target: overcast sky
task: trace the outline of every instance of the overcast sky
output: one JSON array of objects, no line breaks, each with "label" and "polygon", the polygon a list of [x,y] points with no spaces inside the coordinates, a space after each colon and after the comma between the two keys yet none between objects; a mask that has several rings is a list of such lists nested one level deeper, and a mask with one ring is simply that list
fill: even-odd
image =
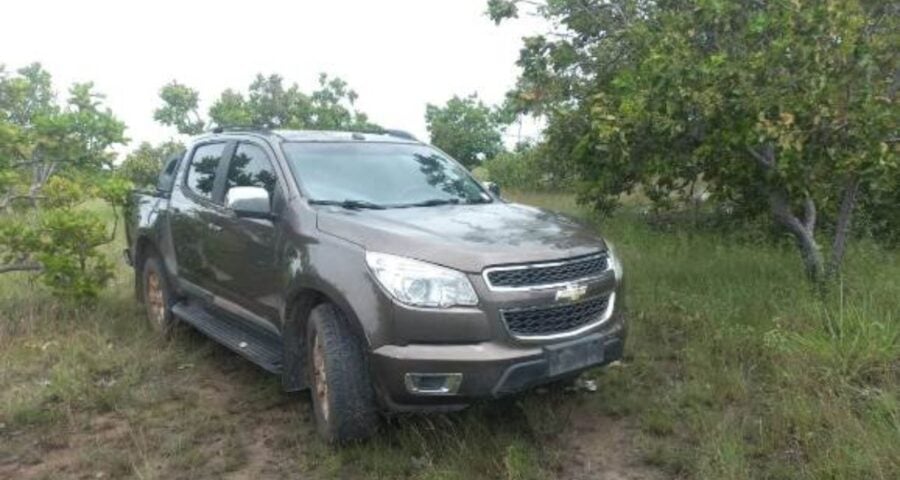
[{"label": "overcast sky", "polygon": [[[158,90],[173,78],[200,91],[202,112],[227,87],[246,89],[257,72],[280,74],[306,91],[314,88],[320,71],[344,78],[359,95],[358,108],[384,127],[407,129],[421,138],[428,138],[423,117],[426,103],[443,103],[453,95],[476,92],[489,103],[500,102],[519,74],[515,63],[523,36],[535,33],[542,27],[535,19],[494,25],[484,14],[487,0],[358,0],[282,1],[270,0],[201,2],[188,0],[70,1],[29,0],[5,2],[0,27],[0,62],[12,70],[38,60],[53,74],[56,89],[62,96],[72,81],[94,81],[114,112],[127,124],[132,149],[141,140],[159,141],[174,136],[174,130],[154,123],[152,113],[159,104]],[[536,127],[525,124],[525,136],[535,133]]]}]

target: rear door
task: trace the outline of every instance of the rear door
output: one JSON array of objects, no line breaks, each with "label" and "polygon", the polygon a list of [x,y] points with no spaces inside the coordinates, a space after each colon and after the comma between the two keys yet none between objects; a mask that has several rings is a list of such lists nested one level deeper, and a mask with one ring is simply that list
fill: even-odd
[{"label": "rear door", "polygon": [[222,204],[225,175],[223,171],[226,165],[223,159],[234,149],[234,142],[215,141],[195,145],[186,161],[188,162],[181,177],[175,182],[170,201],[170,226],[177,267],[177,276],[181,282],[182,287],[196,295],[208,292],[223,274],[219,266],[221,258],[214,249],[210,249],[211,243],[220,229],[213,221],[226,210]]},{"label": "rear door", "polygon": [[[216,216],[214,221],[219,228],[211,247],[217,251],[221,260],[216,267],[222,274],[214,277],[218,305],[270,329],[277,323],[280,301],[282,279],[278,269],[277,254],[280,242],[278,225],[271,220],[240,218],[227,209]],[[257,186],[268,190],[273,210],[277,214],[284,202],[284,185],[280,183],[279,177],[269,149],[263,144],[247,140],[238,143],[229,163],[224,184],[224,194],[226,198],[228,190],[235,187]]]}]

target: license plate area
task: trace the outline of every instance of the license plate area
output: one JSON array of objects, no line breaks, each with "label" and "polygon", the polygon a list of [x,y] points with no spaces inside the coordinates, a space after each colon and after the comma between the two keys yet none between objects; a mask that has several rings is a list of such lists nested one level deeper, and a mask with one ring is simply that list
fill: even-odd
[{"label": "license plate area", "polygon": [[548,362],[550,376],[556,376],[597,364],[602,363],[604,356],[604,348],[603,337],[597,334],[593,334],[576,340],[544,347],[544,351]]}]

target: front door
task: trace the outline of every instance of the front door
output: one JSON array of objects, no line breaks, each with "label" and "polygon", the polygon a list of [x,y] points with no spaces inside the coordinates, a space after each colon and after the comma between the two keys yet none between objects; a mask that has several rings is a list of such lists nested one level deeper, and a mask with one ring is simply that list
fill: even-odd
[{"label": "front door", "polygon": [[[226,309],[271,328],[276,324],[280,308],[281,280],[278,264],[279,232],[278,225],[270,220],[240,218],[228,209],[214,220],[219,229],[211,246],[218,251],[217,257],[221,259],[218,268],[223,274],[216,277],[215,294],[225,300],[219,304]],[[248,142],[240,142],[228,164],[224,188],[225,199],[229,190],[234,187],[257,186],[267,190],[273,203],[281,203],[282,185],[278,185],[278,177],[268,152],[263,146]]]}]

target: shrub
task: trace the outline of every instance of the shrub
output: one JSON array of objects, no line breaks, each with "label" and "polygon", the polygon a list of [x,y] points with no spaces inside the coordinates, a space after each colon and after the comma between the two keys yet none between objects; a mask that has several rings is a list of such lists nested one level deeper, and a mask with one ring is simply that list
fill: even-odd
[{"label": "shrub", "polygon": [[174,155],[184,151],[184,147],[180,142],[168,141],[155,146],[147,142],[143,142],[137,149],[130,153],[119,167],[118,173],[139,187],[148,187],[157,185],[158,176],[166,161]]},{"label": "shrub", "polygon": [[[37,63],[9,75],[0,67],[0,273],[17,272],[35,272],[41,281],[59,296],[83,301],[95,297],[111,275],[111,264],[97,248],[114,240],[118,221],[116,206],[123,205],[131,185],[128,181],[110,176],[115,156],[112,146],[125,144],[124,126],[102,102],[103,96],[95,91],[91,83],[74,84],[65,103],[59,102],[53,89],[50,75]],[[87,201],[98,197],[111,202],[116,220],[111,233],[107,231],[107,223],[97,211],[82,207]]]},{"label": "shrub", "polygon": [[[10,266],[9,271],[19,270],[36,272],[41,281],[60,297],[82,302],[96,297],[112,275],[112,264],[98,248],[115,240],[118,224],[118,206],[123,205],[132,184],[122,179],[110,178],[98,182],[98,186],[89,186],[79,181],[56,176],[44,186],[45,202],[46,207],[0,219],[0,244],[5,247],[0,253],[0,262]],[[83,204],[88,200],[97,196],[112,203],[115,220],[112,231],[108,231],[108,222],[97,210],[84,208]]]},{"label": "shrub", "polygon": [[558,166],[541,146],[520,146],[515,152],[503,152],[483,163],[483,167],[487,172],[488,179],[499,184],[504,188],[521,191],[536,191],[569,190],[574,180],[572,175]]}]

